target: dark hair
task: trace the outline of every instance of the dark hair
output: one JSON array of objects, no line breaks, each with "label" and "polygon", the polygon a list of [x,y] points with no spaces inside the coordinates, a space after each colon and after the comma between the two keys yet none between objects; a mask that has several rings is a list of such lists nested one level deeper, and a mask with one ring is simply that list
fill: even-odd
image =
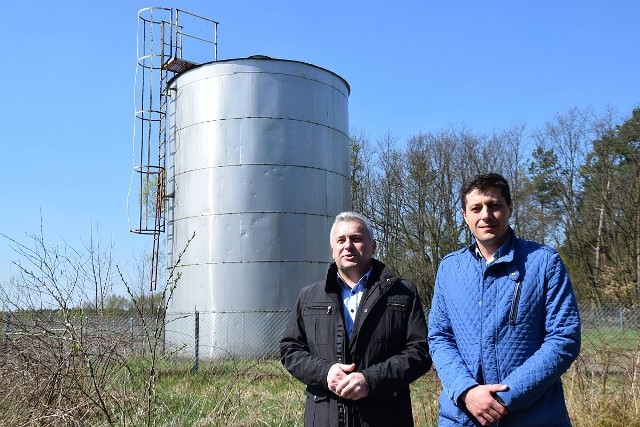
[{"label": "dark hair", "polygon": [[489,173],[485,174],[479,174],[468,178],[463,184],[460,193],[460,199],[463,210],[466,206],[466,195],[474,190],[484,191],[490,188],[494,188],[499,189],[508,206],[512,205],[510,189],[508,182],[502,175],[495,173]]}]

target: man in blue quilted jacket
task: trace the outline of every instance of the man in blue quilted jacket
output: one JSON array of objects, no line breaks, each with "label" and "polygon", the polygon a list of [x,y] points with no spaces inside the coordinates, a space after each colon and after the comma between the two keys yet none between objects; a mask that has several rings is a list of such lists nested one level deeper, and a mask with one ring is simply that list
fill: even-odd
[{"label": "man in blue quilted jacket", "polygon": [[433,362],[443,386],[439,402],[439,426],[571,426],[563,394],[561,376],[578,356],[580,348],[580,318],[570,278],[558,253],[550,247],[518,238],[509,225],[513,207],[508,183],[500,174],[490,173],[471,177],[463,184],[460,195],[464,218],[474,238],[471,245],[447,255],[439,266],[431,309],[429,314],[428,341]]}]

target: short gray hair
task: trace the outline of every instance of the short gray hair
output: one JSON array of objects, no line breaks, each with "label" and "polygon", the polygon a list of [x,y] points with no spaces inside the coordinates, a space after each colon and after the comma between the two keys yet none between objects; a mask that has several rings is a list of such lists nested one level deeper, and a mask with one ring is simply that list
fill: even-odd
[{"label": "short gray hair", "polygon": [[368,218],[361,214],[356,212],[350,211],[340,212],[336,217],[330,231],[330,245],[332,242],[332,237],[334,230],[338,223],[345,222],[350,222],[355,221],[360,222],[364,225],[368,232],[371,239],[375,241],[373,230],[370,222]]}]

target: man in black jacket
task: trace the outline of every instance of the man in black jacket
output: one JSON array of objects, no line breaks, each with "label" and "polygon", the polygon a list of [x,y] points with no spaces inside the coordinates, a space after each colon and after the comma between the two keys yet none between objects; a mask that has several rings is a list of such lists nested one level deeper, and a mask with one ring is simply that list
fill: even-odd
[{"label": "man in black jacket", "polygon": [[330,238],[333,260],[326,279],[303,288],[280,343],[282,363],[291,374],[306,385],[305,426],[371,427],[376,426],[413,426],[409,384],[428,371],[431,365],[426,339],[427,329],[422,303],[414,285],[402,279],[374,257],[376,245],[369,221],[362,215],[352,212],[343,212],[337,216],[330,232]]}]

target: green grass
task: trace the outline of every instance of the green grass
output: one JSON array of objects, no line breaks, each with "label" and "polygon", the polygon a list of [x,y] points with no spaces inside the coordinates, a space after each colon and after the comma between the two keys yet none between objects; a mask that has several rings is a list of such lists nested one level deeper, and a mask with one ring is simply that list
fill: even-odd
[{"label": "green grass", "polygon": [[180,421],[178,425],[187,427],[214,426],[290,426],[301,425],[304,401],[303,386],[285,372],[277,360],[256,361],[201,362],[198,373],[190,373],[182,369],[172,370],[165,364],[157,384],[158,401],[162,402],[161,410],[158,414],[164,423]]},{"label": "green grass", "polygon": [[[158,381],[158,392],[166,411],[160,419],[167,420],[180,418],[180,425],[197,427],[206,426],[302,426],[304,403],[304,386],[288,374],[277,360],[201,362],[198,373],[189,375],[190,363],[182,367],[165,362]],[[638,331],[613,329],[584,330],[582,353],[572,368],[563,378],[567,402],[574,427],[608,426],[613,427],[640,427],[640,351],[638,341]],[[417,427],[437,426],[437,402],[441,387],[433,369],[411,385],[414,419]]]},{"label": "green grass", "polygon": [[598,350],[604,348],[611,350],[628,351],[637,350],[640,344],[640,331],[633,329],[609,328],[599,328],[597,329],[584,329],[582,332],[582,345],[583,349],[592,350]]},{"label": "green grass", "polygon": [[[169,375],[165,373],[158,384],[159,395],[164,411],[158,414],[159,425],[177,425],[189,427],[218,426],[301,426],[304,407],[304,386],[288,374],[277,361],[268,360],[260,362],[236,362],[221,369],[216,362],[203,363],[199,372],[195,374],[174,373]],[[609,377],[609,386],[603,389],[603,377],[575,367],[563,377],[567,402],[574,427],[640,427],[640,418],[636,406],[640,401],[639,389],[631,390],[630,378],[619,376],[615,382]],[[414,418],[416,427],[431,427],[437,425],[438,397],[440,390],[440,384],[434,372],[431,371],[411,385]]]},{"label": "green grass", "polygon": [[[303,385],[286,372],[278,360],[254,361],[201,362],[198,373],[191,373],[183,366],[172,367],[166,362],[158,373],[157,391],[160,410],[157,414],[161,425],[178,425],[188,427],[215,426],[302,426],[305,398]],[[435,426],[437,417],[437,397],[440,387],[435,374],[431,372],[411,385],[414,400],[414,416],[417,426]]]},{"label": "green grass", "polygon": [[[244,360],[200,361],[198,370],[194,373],[192,360],[159,358],[155,366],[155,400],[149,401],[147,394],[152,364],[148,358],[133,358],[122,361],[122,365],[103,365],[108,378],[101,391],[111,405],[110,416],[121,426],[194,427],[290,427],[302,425],[305,400],[304,386],[287,372],[278,360]],[[610,329],[584,330],[582,354],[563,378],[566,399],[574,427],[640,427],[640,348],[637,331]],[[70,424],[55,406],[47,422],[30,414],[39,414],[41,400],[32,401],[33,385],[43,386],[42,379],[52,368],[44,354],[39,369],[34,371],[34,361],[17,357],[5,360],[5,370],[0,369],[0,379],[4,392],[0,394],[0,426],[65,426],[74,425],[92,427],[107,426],[105,413],[93,406],[88,396],[70,389],[59,390],[72,401],[73,417],[78,421],[76,408],[86,408],[83,419],[77,423]],[[432,370],[411,385],[414,419],[417,427],[437,426],[438,397],[441,387],[436,373]],[[80,363],[73,372],[86,374],[84,366]],[[151,423],[147,422],[149,403],[151,408]],[[90,384],[84,384],[83,391],[91,390]],[[77,377],[78,384],[87,377]],[[31,383],[25,383],[24,378],[31,378]]]}]

